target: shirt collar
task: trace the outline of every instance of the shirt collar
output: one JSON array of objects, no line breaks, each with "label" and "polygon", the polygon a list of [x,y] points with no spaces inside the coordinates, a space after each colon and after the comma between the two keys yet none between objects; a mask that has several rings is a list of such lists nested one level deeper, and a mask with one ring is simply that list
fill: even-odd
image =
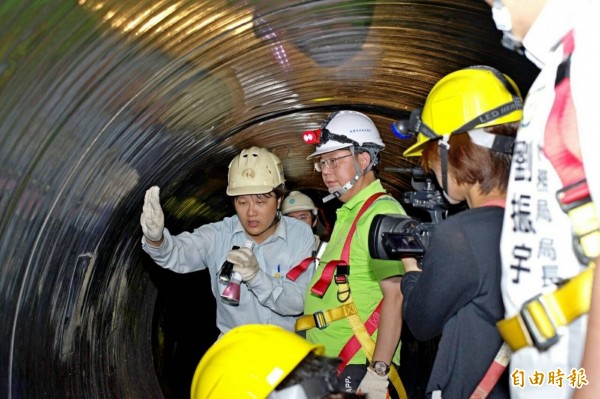
[{"label": "shirt collar", "polygon": [[360,191],[352,198],[348,202],[344,203],[340,209],[345,209],[350,210],[354,209],[357,205],[361,205],[372,195],[379,192],[385,192],[380,180],[376,179],[366,187]]}]

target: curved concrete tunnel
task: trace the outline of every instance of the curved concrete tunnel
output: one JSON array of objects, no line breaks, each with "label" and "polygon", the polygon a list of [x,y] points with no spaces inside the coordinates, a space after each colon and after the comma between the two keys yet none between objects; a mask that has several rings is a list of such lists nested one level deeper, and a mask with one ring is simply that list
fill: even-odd
[{"label": "curved concrete tunnel", "polygon": [[217,335],[207,274],[178,275],[158,269],[141,250],[139,219],[145,189],[159,184],[168,228],[177,233],[234,213],[225,191],[228,162],[242,149],[254,145],[267,147],[283,159],[288,188],[309,190],[316,198],[324,193],[322,181],[306,157],[312,150],[301,141],[302,130],[317,128],[329,111],[347,108],[365,112],[375,120],[387,145],[382,157],[381,177],[384,184],[397,198],[410,187],[410,177],[386,171],[385,167],[407,167],[416,161],[400,156],[411,142],[397,139],[390,133],[389,124],[422,104],[431,86],[446,73],[469,65],[488,64],[511,75],[525,94],[538,70],[524,58],[503,48],[484,0],[293,1],[225,0],[187,1],[62,0],[25,2],[10,0],[0,4],[0,214],[0,319],[0,396],[7,398],[185,398],[194,364]]}]

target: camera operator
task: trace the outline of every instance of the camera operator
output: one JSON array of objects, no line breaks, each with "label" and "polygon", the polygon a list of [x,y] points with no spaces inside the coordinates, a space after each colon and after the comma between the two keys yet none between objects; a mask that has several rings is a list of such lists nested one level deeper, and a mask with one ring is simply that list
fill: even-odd
[{"label": "camera operator", "polygon": [[[500,284],[501,263],[499,244],[511,158],[512,145],[522,113],[522,100],[516,84],[507,76],[488,66],[475,66],[453,72],[441,79],[430,92],[422,110],[413,111],[410,120],[397,122],[392,126],[396,133],[408,132],[418,136],[416,143],[404,152],[404,156],[422,156],[421,164],[425,171],[434,173],[448,202],[455,204],[465,201],[469,209],[452,215],[437,225],[432,235],[420,268],[414,258],[403,259],[407,271],[400,285],[404,296],[403,309],[404,320],[417,339],[427,341],[441,334],[441,339],[428,384],[426,397],[467,398],[478,388],[487,371],[502,345],[502,340],[494,324],[504,316]],[[506,370],[489,394],[494,398],[508,398],[508,378]]]}]

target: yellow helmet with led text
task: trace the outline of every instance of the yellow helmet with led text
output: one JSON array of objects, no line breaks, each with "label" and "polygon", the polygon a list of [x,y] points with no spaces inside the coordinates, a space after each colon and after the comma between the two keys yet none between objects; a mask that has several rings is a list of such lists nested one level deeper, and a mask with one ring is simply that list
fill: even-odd
[{"label": "yellow helmet with led text", "polygon": [[392,126],[392,131],[398,136],[408,133],[416,135],[416,142],[402,154],[407,157],[420,156],[426,143],[433,140],[486,127],[520,121],[522,117],[523,102],[518,87],[510,77],[488,66],[474,66],[450,73],[437,82],[429,93],[422,110],[414,110],[409,120],[395,122]]}]

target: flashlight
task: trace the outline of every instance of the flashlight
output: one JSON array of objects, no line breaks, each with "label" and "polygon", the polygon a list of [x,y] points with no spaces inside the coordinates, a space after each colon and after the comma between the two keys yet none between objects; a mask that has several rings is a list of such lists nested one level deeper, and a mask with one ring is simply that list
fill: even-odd
[{"label": "flashlight", "polygon": [[[233,271],[233,263],[226,261],[223,265],[219,277],[219,281],[228,284],[220,295],[223,302],[233,306],[239,306],[240,297],[241,275],[237,272]],[[244,243],[243,247],[252,249],[254,244],[250,239]],[[233,249],[240,249],[234,246]],[[223,270],[225,267],[225,274]]]},{"label": "flashlight", "polygon": [[[231,279],[232,274],[233,270],[233,264],[227,260],[225,260],[219,272],[219,282],[223,284],[228,284]],[[239,249],[239,246],[234,246],[233,245],[232,250]]]}]

